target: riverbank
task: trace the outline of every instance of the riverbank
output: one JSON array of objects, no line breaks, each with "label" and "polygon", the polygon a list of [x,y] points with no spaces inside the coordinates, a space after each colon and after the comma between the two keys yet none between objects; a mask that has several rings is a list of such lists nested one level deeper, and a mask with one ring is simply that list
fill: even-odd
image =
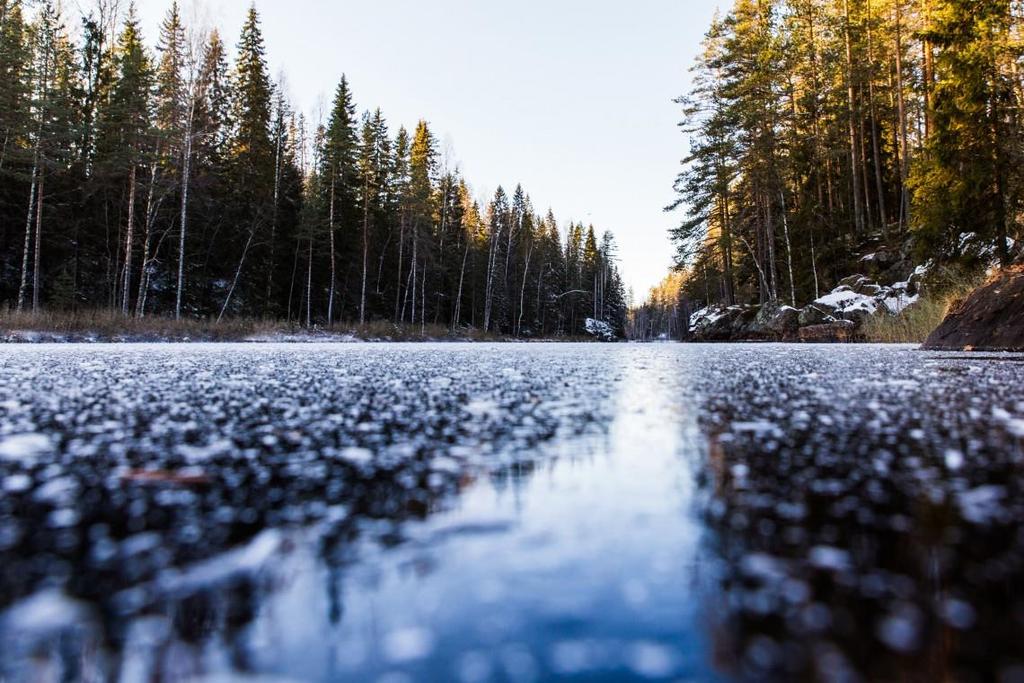
[{"label": "riverbank", "polygon": [[388,322],[307,327],[296,322],[235,318],[218,321],[203,319],[175,319],[157,316],[136,318],[109,311],[85,311],[73,313],[0,314],[0,343],[13,344],[56,343],[180,343],[203,342],[288,343],[419,342],[574,342],[593,341],[586,336],[537,339],[518,338],[486,332],[467,326],[454,331],[439,325],[400,325]]}]

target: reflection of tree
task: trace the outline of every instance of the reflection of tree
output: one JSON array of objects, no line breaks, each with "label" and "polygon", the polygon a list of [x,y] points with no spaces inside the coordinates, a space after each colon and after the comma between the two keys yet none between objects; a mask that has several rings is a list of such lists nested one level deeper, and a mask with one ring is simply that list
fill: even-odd
[{"label": "reflection of tree", "polygon": [[[274,475],[263,481],[245,476],[248,487],[230,519],[222,512],[223,524],[209,531],[208,538],[229,540],[230,545],[244,544],[278,520],[284,500],[291,508],[344,506],[345,514],[336,520],[317,522],[315,514],[297,519],[300,524],[312,523],[318,534],[319,558],[327,569],[326,608],[330,624],[339,625],[344,613],[341,585],[346,565],[356,560],[353,549],[369,527],[376,531],[373,540],[388,546],[403,543],[403,523],[423,519],[446,508],[465,484],[463,473],[430,468],[434,453],[425,451],[389,467],[366,469],[338,461],[327,465],[326,479],[347,482],[343,488],[332,487],[325,481],[310,481],[300,473],[291,475],[271,464]],[[120,671],[125,654],[140,655],[130,637],[133,622],[147,615],[167,619],[170,626],[161,642],[153,648],[151,666],[154,680],[183,678],[203,674],[203,653],[211,646],[222,646],[234,672],[251,672],[255,666],[247,645],[247,633],[265,601],[275,591],[275,582],[249,573],[236,574],[219,583],[181,594],[161,595],[152,579],[158,576],[162,566],[142,552],[130,568],[113,561],[96,566],[83,557],[73,569],[83,575],[71,585],[84,587],[79,598],[89,600],[103,617],[93,626],[109,657],[103,669],[112,674]],[[35,657],[56,658],[66,672],[84,656],[81,649],[67,648],[68,638],[57,634],[52,641],[39,642]],[[152,549],[201,562],[197,547],[177,547],[172,529],[166,529]],[[161,511],[163,526],[182,516],[197,521],[194,510],[166,506]],[[517,465],[494,472],[495,479],[524,477],[533,467]],[[225,491],[191,491],[202,498],[202,505],[212,507],[223,501]],[[140,602],[125,610],[123,590],[134,584],[142,589],[131,598]],[[136,493],[158,505],[160,489],[144,488]],[[103,590],[101,586],[120,586],[119,594]],[[387,522],[385,533],[373,522]],[[221,545],[208,547],[210,555]]]},{"label": "reflection of tree", "polygon": [[[404,542],[406,521],[425,518],[449,507],[464,488],[492,476],[486,463],[512,463],[492,475],[497,482],[529,476],[536,446],[557,437],[579,433],[601,421],[603,404],[578,407],[573,394],[598,382],[586,364],[534,363],[527,352],[514,361],[489,352],[468,354],[466,363],[435,353],[316,354],[191,352],[183,356],[128,352],[124,363],[107,363],[93,393],[79,390],[79,354],[54,360],[38,390],[19,399],[33,404],[34,424],[60,442],[56,453],[32,467],[0,459],[0,481],[15,473],[29,477],[29,487],[0,497],[0,610],[46,587],[58,587],[92,616],[56,633],[32,634],[30,651],[10,648],[0,660],[0,678],[32,656],[60,670],[60,661],[85,661],[102,676],[116,678],[140,636],[134,630],[143,619],[161,624],[148,664],[157,672],[171,660],[186,668],[202,651],[217,647],[240,671],[254,666],[255,653],[244,649],[251,627],[277,588],[259,567],[224,573],[223,568],[268,529],[301,530],[301,535],[319,534],[318,555],[328,574],[324,608],[330,623],[341,624],[344,613],[342,582],[354,546],[366,540],[388,546]],[[35,494],[52,478],[70,491],[67,502],[47,501]],[[214,569],[215,579],[164,582],[197,569]],[[61,526],[47,523],[57,513],[68,521]]]},{"label": "reflection of tree", "polygon": [[[986,481],[1020,492],[1023,472],[1008,466],[1005,440],[981,426],[946,424],[947,430],[973,440],[978,471],[955,474],[944,465],[942,452],[904,434],[923,425],[919,422],[891,429],[865,428],[858,420],[836,420],[829,429],[816,422],[776,420],[775,430],[744,413],[741,398],[729,399],[711,398],[706,421],[711,435],[703,485],[710,497],[704,514],[714,534],[711,548],[721,562],[721,599],[712,606],[716,661],[731,674],[757,680],[842,680],[844,673],[866,680],[934,680],[995,679],[1022,656],[1018,648],[1024,640],[1024,606],[1017,588],[1024,579],[1024,534],[1020,534],[1021,509],[1000,511],[985,519],[964,519],[962,497]],[[818,406],[824,416],[835,405]]]}]

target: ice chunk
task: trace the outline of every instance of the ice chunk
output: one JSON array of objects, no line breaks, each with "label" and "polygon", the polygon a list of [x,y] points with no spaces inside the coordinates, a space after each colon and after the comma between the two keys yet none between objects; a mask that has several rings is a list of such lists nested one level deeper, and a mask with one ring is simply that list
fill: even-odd
[{"label": "ice chunk", "polygon": [[422,628],[405,628],[392,631],[385,638],[383,644],[383,650],[387,659],[394,663],[400,663],[414,661],[425,658],[432,652],[434,645],[432,632]]},{"label": "ice chunk", "polygon": [[52,439],[42,434],[34,433],[27,433],[8,436],[0,438],[0,459],[15,461],[21,460],[28,461],[37,459],[52,452],[54,447]]},{"label": "ice chunk", "polygon": [[630,669],[639,677],[651,679],[663,679],[670,676],[674,670],[674,658],[672,650],[660,644],[651,642],[639,642],[632,645],[629,650],[628,659]]},{"label": "ice chunk", "polygon": [[990,485],[975,488],[959,494],[958,500],[962,515],[967,521],[977,524],[986,524],[1002,512],[1002,501],[1005,495],[1005,490],[1002,486]]},{"label": "ice chunk", "polygon": [[851,561],[849,553],[843,550],[837,548],[825,546],[818,546],[811,550],[809,558],[811,565],[819,569],[841,572],[849,569],[851,565]]}]

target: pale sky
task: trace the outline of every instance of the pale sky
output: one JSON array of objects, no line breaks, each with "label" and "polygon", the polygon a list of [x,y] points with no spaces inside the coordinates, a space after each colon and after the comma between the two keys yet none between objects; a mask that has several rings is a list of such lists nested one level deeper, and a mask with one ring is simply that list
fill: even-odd
[{"label": "pale sky", "polygon": [[[268,62],[274,76],[284,72],[294,105],[310,114],[328,102],[342,73],[348,76],[360,111],[381,106],[393,133],[401,123],[411,128],[420,117],[429,121],[439,138],[452,146],[455,159],[478,195],[493,193],[500,183],[510,190],[521,182],[540,212],[553,208],[560,223],[582,221],[616,233],[624,276],[640,300],[667,273],[673,251],[666,232],[679,218],[661,211],[673,198],[671,186],[686,144],[676,125],[681,115],[672,99],[687,90],[690,69],[718,0],[368,0],[257,0],[266,39]],[[250,0],[209,0],[203,11],[233,48]],[[136,0],[149,44],[155,44],[157,27],[171,0]]]}]

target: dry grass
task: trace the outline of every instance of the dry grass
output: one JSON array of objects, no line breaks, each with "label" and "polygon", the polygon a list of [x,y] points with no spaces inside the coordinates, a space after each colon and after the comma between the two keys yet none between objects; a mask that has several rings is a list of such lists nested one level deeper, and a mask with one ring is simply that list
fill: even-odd
[{"label": "dry grass", "polygon": [[876,315],[865,324],[861,331],[866,341],[880,343],[903,343],[922,344],[939,326],[953,309],[962,303],[967,296],[983,283],[983,279],[975,277],[953,278],[948,276],[939,282],[928,286],[928,290],[915,305],[911,306],[899,315]]},{"label": "dry grass", "polygon": [[179,321],[164,316],[130,317],[111,310],[88,310],[74,312],[0,313],[0,339],[29,338],[36,336],[55,338],[108,340],[113,341],[149,340],[158,341],[179,341],[192,340],[225,341],[239,340],[258,335],[298,331],[285,324],[251,319],[230,319],[219,322],[203,319],[184,319]]},{"label": "dry grass", "polygon": [[945,299],[922,298],[919,302],[899,315],[876,315],[867,321],[861,331],[866,341],[880,343],[923,343],[928,337],[942,322],[950,309],[950,302]]},{"label": "dry grass", "polygon": [[89,310],[74,312],[13,313],[0,311],[0,341],[84,341],[115,342],[126,341],[155,342],[211,341],[220,342],[253,340],[266,341],[329,341],[350,338],[371,341],[512,341],[505,337],[467,327],[452,332],[447,327],[435,325],[398,325],[384,320],[363,324],[337,324],[328,328],[322,327],[307,328],[296,323],[248,318],[225,319],[219,323],[211,319],[185,319],[177,321],[170,317],[150,316],[140,319],[109,310]]}]

